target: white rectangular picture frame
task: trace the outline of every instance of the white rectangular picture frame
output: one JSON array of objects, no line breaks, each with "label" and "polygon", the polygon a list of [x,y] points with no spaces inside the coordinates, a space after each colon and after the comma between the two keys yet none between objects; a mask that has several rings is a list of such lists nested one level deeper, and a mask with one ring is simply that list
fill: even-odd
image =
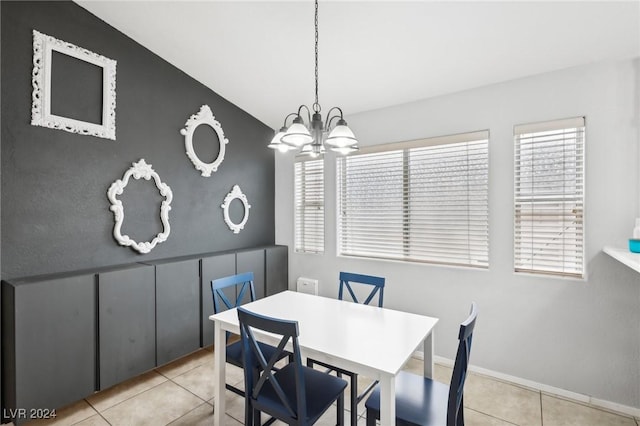
[{"label": "white rectangular picture frame", "polygon": [[[33,30],[32,113],[31,124],[65,131],[115,140],[116,74],[116,61],[72,44]],[[53,50],[97,66],[103,68],[102,99],[102,124],[97,124],[51,114],[51,90],[52,56]]]}]

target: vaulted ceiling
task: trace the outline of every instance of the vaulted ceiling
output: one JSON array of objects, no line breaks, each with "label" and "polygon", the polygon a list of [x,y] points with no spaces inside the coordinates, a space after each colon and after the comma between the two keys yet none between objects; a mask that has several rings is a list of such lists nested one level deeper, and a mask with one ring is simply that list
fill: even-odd
[{"label": "vaulted ceiling", "polygon": [[[341,106],[346,115],[413,101],[555,70],[601,61],[640,57],[640,1],[569,1],[492,2],[476,1],[321,1],[319,7],[319,100],[325,113],[331,106]],[[284,116],[304,103],[310,106],[314,100],[314,6],[312,1],[83,1],[80,5],[271,127],[281,127]]]}]

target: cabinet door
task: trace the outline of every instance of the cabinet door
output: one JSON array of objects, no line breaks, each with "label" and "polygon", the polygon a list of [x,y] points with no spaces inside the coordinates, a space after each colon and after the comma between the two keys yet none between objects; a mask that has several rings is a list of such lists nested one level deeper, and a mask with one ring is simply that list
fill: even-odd
[{"label": "cabinet door", "polygon": [[273,246],[275,247],[270,247],[265,250],[266,274],[266,286],[265,290],[266,296],[272,295],[284,291],[288,289],[288,246]]},{"label": "cabinet door", "polygon": [[162,365],[196,350],[200,347],[200,284],[199,264],[198,259],[180,262],[160,264],[155,265],[156,283],[156,357],[157,365]]},{"label": "cabinet door", "polygon": [[[213,305],[213,301],[210,284],[212,280],[236,274],[236,260],[234,252],[229,254],[218,255],[201,259],[201,274],[202,284],[201,291],[202,309],[201,313],[202,335],[202,347],[213,345],[214,330],[213,323],[208,317],[214,313]],[[231,299],[235,297],[235,291],[226,295]]]},{"label": "cabinet door", "polygon": [[99,389],[104,389],[155,367],[156,344],[155,321],[155,275],[153,266],[138,266],[131,268],[107,272],[99,274],[98,289],[99,297]]},{"label": "cabinet door", "polygon": [[[236,273],[240,274],[247,272],[254,272],[254,283],[256,299],[264,298],[265,294],[265,270],[264,249],[256,250],[237,252],[236,257]],[[240,304],[248,303],[250,300],[250,296],[247,292]]]},{"label": "cabinet door", "polygon": [[8,339],[12,342],[11,346],[5,344],[5,374],[2,381],[5,386],[10,385],[10,389],[5,388],[5,409],[26,408],[26,417],[33,413],[31,409],[55,409],[84,398],[95,391],[95,278],[93,274],[71,277],[39,280],[14,286],[3,282],[4,304],[12,318],[3,317],[3,340]]}]

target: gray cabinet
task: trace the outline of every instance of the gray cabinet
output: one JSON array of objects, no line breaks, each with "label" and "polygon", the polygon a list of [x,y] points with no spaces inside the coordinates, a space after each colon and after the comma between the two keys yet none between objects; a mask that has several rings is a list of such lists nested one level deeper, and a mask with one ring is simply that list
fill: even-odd
[{"label": "gray cabinet", "polygon": [[156,349],[155,306],[155,281],[154,266],[137,265],[126,268],[98,274],[98,305],[99,343],[99,389],[104,389],[155,367]]},{"label": "gray cabinet", "polygon": [[[241,251],[236,254],[236,273],[254,272],[254,283],[256,300],[265,297],[265,253],[264,249],[259,249],[257,250]],[[250,295],[247,293],[242,301],[243,304],[250,302]]]},{"label": "gray cabinet", "polygon": [[[228,254],[217,255],[201,258],[201,315],[202,347],[213,345],[214,331],[213,323],[208,317],[214,313],[213,306],[213,302],[210,283],[214,279],[236,274],[236,262],[235,253],[226,253]],[[229,293],[228,297],[236,297]]]},{"label": "gray cabinet", "polygon": [[18,415],[14,422],[19,423],[27,418],[32,409],[55,409],[81,399],[92,393],[96,389],[95,376],[95,279],[93,274],[72,276],[54,276],[2,283],[2,304],[3,389],[5,414],[18,408],[27,410]]},{"label": "gray cabinet", "polygon": [[284,291],[288,289],[288,246],[274,246],[265,248],[265,294],[268,296]]},{"label": "gray cabinet", "polygon": [[[203,346],[213,345],[213,323],[208,317],[214,313],[210,284],[213,279],[244,272],[253,272],[256,297],[260,298],[287,289],[288,248],[284,246],[269,247],[156,261],[146,264],[135,264],[109,268],[11,280],[2,283],[1,301],[2,337],[2,393],[4,413],[17,409],[56,409],[178,358]],[[238,296],[231,288],[226,297],[234,299]],[[16,424],[26,419],[13,419]]]},{"label": "gray cabinet", "polygon": [[197,259],[176,262],[155,263],[156,307],[156,365],[162,365],[194,351],[200,347],[200,278],[199,263]]}]

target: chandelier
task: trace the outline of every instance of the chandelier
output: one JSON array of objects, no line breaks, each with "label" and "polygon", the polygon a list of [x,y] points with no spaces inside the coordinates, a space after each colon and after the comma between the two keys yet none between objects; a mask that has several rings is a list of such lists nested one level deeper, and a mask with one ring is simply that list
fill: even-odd
[{"label": "chandelier", "polygon": [[[325,144],[331,150],[344,155],[357,150],[357,140],[344,119],[342,110],[338,107],[331,108],[326,116],[325,125],[322,120],[321,109],[318,99],[318,0],[315,0],[315,101],[310,109],[305,105],[301,105],[295,113],[290,113],[285,117],[283,127],[275,135],[268,147],[283,152],[294,150],[299,150],[300,154],[316,157],[326,152]],[[306,110],[306,123],[302,115],[303,110]],[[287,127],[287,120],[293,117],[291,124]]]}]

